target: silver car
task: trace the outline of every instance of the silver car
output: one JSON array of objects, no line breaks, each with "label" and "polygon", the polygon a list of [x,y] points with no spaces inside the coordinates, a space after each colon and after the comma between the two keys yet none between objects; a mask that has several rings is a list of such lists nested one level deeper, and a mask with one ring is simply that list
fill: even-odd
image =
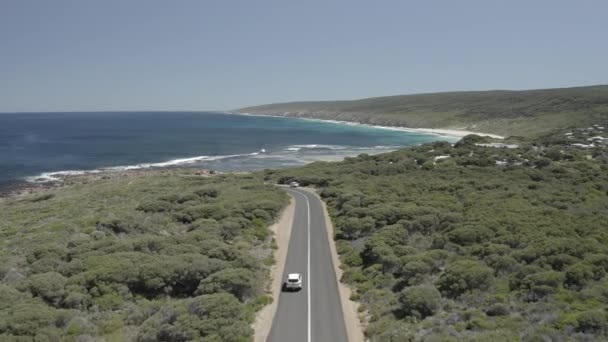
[{"label": "silver car", "polygon": [[292,274],[288,274],[287,278],[283,285],[283,290],[286,291],[298,291],[302,289],[302,277],[300,274],[296,273],[290,273]]}]

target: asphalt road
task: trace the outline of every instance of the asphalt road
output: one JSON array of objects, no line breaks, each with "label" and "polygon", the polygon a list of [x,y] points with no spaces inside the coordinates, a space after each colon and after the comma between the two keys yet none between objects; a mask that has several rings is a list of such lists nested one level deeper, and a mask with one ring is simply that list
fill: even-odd
[{"label": "asphalt road", "polygon": [[331,257],[322,206],[318,197],[303,190],[297,189],[288,189],[295,199],[296,203],[294,218],[283,279],[290,273],[300,273],[303,277],[303,289],[298,292],[281,292],[277,309],[267,341],[274,342],[337,342],[348,341],[335,273]]}]

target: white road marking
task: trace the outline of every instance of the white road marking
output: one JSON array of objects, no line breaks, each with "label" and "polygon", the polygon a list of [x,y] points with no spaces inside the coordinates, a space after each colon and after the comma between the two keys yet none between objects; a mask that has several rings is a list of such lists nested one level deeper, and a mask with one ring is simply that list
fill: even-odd
[{"label": "white road marking", "polygon": [[310,206],[308,198],[306,195],[302,194],[305,197],[307,205],[307,264],[307,282],[308,316],[308,342],[311,342],[311,294],[310,281],[311,277],[310,268]]},{"label": "white road marking", "polygon": [[301,195],[305,198],[307,206],[307,330],[308,328],[307,335],[307,341],[311,342],[311,296],[310,277],[311,279],[310,270],[310,205],[308,197],[303,193],[296,190],[292,190],[292,191]]}]

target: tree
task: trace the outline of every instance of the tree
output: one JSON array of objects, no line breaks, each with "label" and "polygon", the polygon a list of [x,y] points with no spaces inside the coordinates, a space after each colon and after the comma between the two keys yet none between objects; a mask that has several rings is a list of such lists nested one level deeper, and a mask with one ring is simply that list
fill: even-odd
[{"label": "tree", "polygon": [[431,266],[427,263],[423,261],[419,260],[414,260],[409,262],[403,266],[402,272],[404,277],[406,278],[406,282],[411,285],[417,284],[421,282],[425,276],[430,275],[432,270]]},{"label": "tree", "polygon": [[474,226],[470,226],[464,227],[457,228],[449,232],[448,236],[451,241],[462,246],[466,246],[485,241],[492,237],[493,233],[491,230],[484,227]]},{"label": "tree", "polygon": [[596,310],[590,311],[583,312],[577,315],[576,320],[577,324],[576,328],[578,332],[597,334],[597,333],[604,334],[608,333],[608,325],[607,321],[606,312],[602,310]]},{"label": "tree", "polygon": [[457,297],[465,292],[475,289],[479,289],[483,290],[488,288],[491,284],[493,279],[493,270],[485,265],[484,263],[472,260],[460,260],[448,265],[438,282],[438,288],[450,297]]},{"label": "tree", "polygon": [[[26,303],[21,303],[13,306],[6,311],[0,313],[0,332],[3,333],[13,334],[19,336],[33,336],[41,329],[49,326],[58,320],[61,316],[65,316],[66,312],[62,310],[56,310],[44,304]],[[59,322],[65,321],[61,319]]]},{"label": "tree", "polygon": [[405,314],[419,318],[424,318],[432,315],[439,309],[441,301],[441,294],[436,288],[432,286],[421,285],[417,286],[408,287],[401,291],[399,298],[401,304],[401,308]]},{"label": "tree", "polygon": [[219,292],[229,292],[242,301],[246,298],[251,295],[255,284],[255,278],[253,272],[247,269],[241,268],[228,268],[215,273],[201,281],[196,293],[199,294],[209,294]]},{"label": "tree", "polygon": [[67,282],[67,278],[56,272],[49,272],[45,273],[32,275],[28,280],[29,289],[34,296],[38,296],[55,306],[58,306],[62,299],[65,293],[64,288]]},{"label": "tree", "polygon": [[583,262],[581,262],[571,266],[566,269],[565,276],[565,284],[568,288],[575,289],[579,289],[583,287],[586,283],[592,279],[594,274],[593,267]]}]

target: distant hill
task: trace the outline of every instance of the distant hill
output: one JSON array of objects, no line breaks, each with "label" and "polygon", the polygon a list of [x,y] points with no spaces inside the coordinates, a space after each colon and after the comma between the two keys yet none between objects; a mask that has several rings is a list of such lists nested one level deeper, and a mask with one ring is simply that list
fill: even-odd
[{"label": "distant hill", "polygon": [[351,121],[371,124],[417,128],[458,129],[497,134],[506,136],[515,135],[527,136],[540,134],[558,128],[593,124],[608,118],[608,84],[583,87],[514,91],[499,90],[495,91],[471,91],[392,96],[343,101],[296,102],[272,104],[243,108],[235,111],[241,113],[260,114]]}]

